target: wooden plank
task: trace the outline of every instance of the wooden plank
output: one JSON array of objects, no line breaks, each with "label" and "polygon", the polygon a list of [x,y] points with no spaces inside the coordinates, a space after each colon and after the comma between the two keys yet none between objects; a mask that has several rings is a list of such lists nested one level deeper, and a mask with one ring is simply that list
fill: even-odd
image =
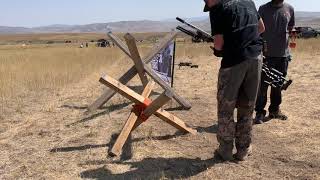
[{"label": "wooden plank", "polygon": [[[143,121],[140,119],[138,119],[135,124],[133,128],[132,127],[132,132],[134,130],[141,125],[144,121]],[[152,88],[150,92],[145,92],[145,90],[142,94],[142,96],[146,98],[149,97],[150,93],[151,95]],[[150,82],[154,83],[153,86],[155,85],[155,82],[151,80],[148,84],[150,84]]]},{"label": "wooden plank", "polygon": [[99,81],[100,82],[105,85],[112,89],[126,98],[133,102],[137,104],[139,103],[143,103],[145,99],[145,98],[140,95],[118,81],[107,75],[101,77]]},{"label": "wooden plank", "polygon": [[130,52],[128,48],[121,40],[121,39],[116,36],[111,32],[109,32],[108,35],[111,40],[122,50],[125,54],[131,58],[131,56]]},{"label": "wooden plank", "polygon": [[[162,50],[167,47],[167,46],[176,36],[177,34],[178,33],[175,32],[167,34],[164,39],[162,39],[160,43],[153,48],[148,55],[144,58],[144,63],[148,63]],[[88,111],[85,113],[91,113],[95,111],[109,101],[116,93],[116,92],[111,89],[106,89],[102,95],[88,107]],[[133,65],[119,80],[121,83],[126,84],[137,74],[137,70]],[[120,47],[120,46],[125,47],[125,46],[120,39],[115,36],[111,33],[107,33],[112,41]],[[123,48],[123,51],[131,58],[130,51],[126,48]]]},{"label": "wooden plank", "polygon": [[[107,88],[104,92],[95,102],[88,107],[88,109],[87,113],[91,113],[95,111],[102,106],[114,96],[117,93],[111,89]],[[127,84],[137,73],[137,71],[135,67],[133,67],[123,75],[119,80],[119,82],[124,83],[122,84]]]},{"label": "wooden plank", "polygon": [[152,92],[155,85],[155,82],[151,80],[152,81],[149,81],[147,85],[144,89],[144,90],[141,95],[142,96],[145,98],[148,98]]},{"label": "wooden plank", "polygon": [[166,111],[160,109],[154,114],[162,120],[166,122],[176,128],[184,132],[193,134],[194,136],[197,132],[196,130],[191,128],[186,125],[186,123],[182,121],[182,120]]},{"label": "wooden plank", "polygon": [[[158,117],[162,120],[169,124],[175,128],[183,132],[190,133],[194,135],[197,133],[197,130],[191,128],[187,126],[188,125],[179,118],[175,116],[164,110],[160,109],[153,114]],[[143,123],[144,122],[139,119],[138,119],[132,130],[135,130],[139,125]]]},{"label": "wooden plank", "polygon": [[122,130],[117,138],[117,139],[111,150],[109,151],[109,155],[112,156],[119,156],[121,153],[121,151],[130,134],[132,131],[132,129],[136,122],[138,118],[138,116],[134,113],[130,113],[130,115],[125,124]]},{"label": "wooden plank", "polygon": [[132,59],[134,63],[141,81],[143,85],[145,88],[148,83],[148,79],[143,67],[143,63],[140,56],[136,43],[136,39],[130,34],[128,33],[124,36],[128,47],[131,55],[131,59]]},{"label": "wooden plank", "polygon": [[143,113],[147,116],[147,117],[152,115],[153,114],[169,101],[172,99],[172,93],[170,91],[166,91],[163,93],[158,97],[147,107]]},{"label": "wooden plank", "polygon": [[[109,151],[109,155],[114,156],[119,156],[121,153],[121,151],[131,132],[138,119],[138,117],[135,113],[131,112],[130,115],[117,139],[110,152]],[[149,97],[149,96],[151,93],[155,84],[153,81],[150,81],[145,88],[142,94],[143,97],[145,98]]]},{"label": "wooden plank", "polygon": [[170,87],[170,85],[169,85],[158,76],[150,67],[145,64],[144,63],[144,68],[146,73],[156,82],[166,91],[170,91],[173,95],[173,99],[175,99],[183,108],[184,109],[188,110],[191,109],[192,105],[187,101],[183,98]]}]

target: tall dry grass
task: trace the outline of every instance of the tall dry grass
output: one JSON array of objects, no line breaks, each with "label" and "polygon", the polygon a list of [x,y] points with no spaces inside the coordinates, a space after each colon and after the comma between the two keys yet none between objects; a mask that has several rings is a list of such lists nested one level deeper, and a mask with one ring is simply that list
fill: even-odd
[{"label": "tall dry grass", "polygon": [[5,98],[13,97],[22,92],[35,91],[46,89],[55,89],[80,80],[84,78],[99,68],[106,67],[117,59],[122,56],[118,49],[107,50],[100,48],[93,48],[83,49],[72,47],[68,47],[54,46],[50,47],[38,46],[34,46],[23,48],[16,46],[8,47],[4,50],[0,48],[0,97]]},{"label": "tall dry grass", "polygon": [[[12,45],[21,43],[40,44],[46,43],[50,41],[52,41],[58,43],[63,43],[67,40],[74,42],[72,43],[88,42],[93,41],[91,40],[96,41],[99,39],[108,39],[105,33],[50,33],[46,34],[20,34],[4,35],[0,35],[0,45],[5,45],[10,44]],[[139,40],[145,40],[149,42],[154,40],[155,39],[162,37],[165,33],[135,33],[134,36]],[[117,35],[122,36],[123,36],[123,33]]]},{"label": "tall dry grass", "polygon": [[320,38],[313,38],[311,39],[299,39],[296,41],[297,45],[297,47],[296,48],[292,50],[292,55],[293,53],[294,58],[298,59],[302,59],[307,56],[319,56],[320,54],[320,50],[319,52],[320,46]]},{"label": "tall dry grass", "polygon": [[[125,57],[118,48],[96,48],[91,45],[91,48],[87,48],[81,49],[74,45],[68,45],[63,44],[59,45],[33,45],[25,47],[21,47],[20,45],[6,45],[0,46],[0,98],[15,96],[20,92],[29,91],[35,91],[43,89],[53,89],[64,86],[70,83],[77,82],[94,72],[98,71],[102,68],[106,68],[112,63],[124,57]],[[177,45],[176,52],[177,58],[190,58],[200,56],[210,56],[212,53],[209,47],[210,44],[204,44],[178,43]],[[298,47],[292,52],[297,59],[301,58],[307,54],[317,54],[319,47],[319,39],[310,39],[308,40],[298,40]],[[144,55],[150,50],[152,45],[148,44],[140,45],[140,49]]]},{"label": "tall dry grass", "polygon": [[[114,63],[126,63],[131,61],[126,61],[122,62],[121,60],[126,57],[118,48],[98,48],[91,44],[89,48],[79,48],[78,45],[72,44],[45,45],[37,44],[35,45],[27,45],[25,48],[20,45],[4,45],[0,46],[0,103],[3,108],[5,101],[13,101],[20,102],[20,97],[24,97],[33,94],[41,94],[42,92],[55,91],[72,83],[76,83],[89,76],[94,73],[104,72]],[[200,55],[210,55],[210,51],[207,44],[178,44],[176,50],[177,58],[182,58],[186,57],[191,58]],[[139,47],[143,58],[152,47],[152,44],[148,43],[144,44],[140,44]]]}]

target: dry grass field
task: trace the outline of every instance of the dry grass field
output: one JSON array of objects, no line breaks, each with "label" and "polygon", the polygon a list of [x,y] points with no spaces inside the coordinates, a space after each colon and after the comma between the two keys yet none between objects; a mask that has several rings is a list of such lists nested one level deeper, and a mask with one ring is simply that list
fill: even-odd
[{"label": "dry grass field", "polygon": [[[0,45],[15,44],[45,44],[49,42],[60,43],[65,43],[67,39],[73,43],[89,42],[93,40],[93,41],[97,41],[99,39],[103,39],[107,38],[106,34],[96,33],[58,33],[54,34],[17,34],[9,35],[1,34],[0,37]],[[138,40],[145,40],[150,41],[156,38],[158,38],[164,35],[164,33],[135,33],[135,38]],[[119,34],[120,36],[124,34]]]},{"label": "dry grass field", "polygon": [[[108,157],[108,151],[122,127],[130,111],[131,105],[129,101],[117,95],[107,104],[94,114],[83,115],[87,107],[101,94],[105,87],[98,82],[99,77],[106,73],[116,78],[134,64],[116,48],[97,48],[92,45],[88,48],[79,49],[77,44],[53,44],[47,45],[39,44],[22,47],[16,42],[33,37],[29,36],[19,37],[11,45],[9,37],[0,37],[0,42],[5,42],[0,47],[0,179],[165,179],[320,179],[320,106],[319,102],[320,98],[320,39],[299,40],[297,49],[293,51],[294,59],[290,65],[289,77],[295,82],[285,94],[282,110],[290,116],[288,121],[273,120],[261,125],[254,127],[254,154],[248,161],[239,163],[231,162],[225,163],[213,158],[213,153],[217,146],[216,135],[216,86],[219,61],[212,56],[207,44],[178,44],[176,62],[189,61],[199,65],[199,69],[182,68],[176,69],[174,90],[191,102],[193,108],[189,111],[180,111],[176,102],[171,102],[166,106],[173,113],[198,130],[198,135],[181,134],[155,117],[151,118],[131,135],[121,157],[117,158]],[[139,47],[145,56],[152,44],[140,44]],[[57,35],[46,35],[45,37],[38,35],[43,40],[58,40]],[[129,85],[137,87],[141,83],[135,78]],[[93,37],[80,37],[86,39]]]}]

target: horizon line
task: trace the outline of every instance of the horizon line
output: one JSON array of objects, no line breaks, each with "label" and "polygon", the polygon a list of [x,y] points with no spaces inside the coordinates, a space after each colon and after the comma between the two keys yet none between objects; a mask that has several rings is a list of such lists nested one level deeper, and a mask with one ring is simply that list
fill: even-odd
[{"label": "horizon line", "polygon": [[[59,26],[57,25],[64,26],[79,26],[95,24],[105,24],[109,23],[126,22],[143,21],[151,21],[158,22],[174,20],[176,18],[172,18],[154,19],[142,19],[136,18],[138,19],[128,20],[117,20],[105,22],[93,22],[74,24],[70,24],[56,23],[44,25],[31,26],[15,25],[0,25],[0,27],[18,28],[24,28],[29,29],[46,27],[53,26]],[[296,13],[320,13],[320,11],[296,11]],[[209,17],[204,15],[204,16],[185,17],[182,17],[187,19],[198,18],[202,18]]]}]

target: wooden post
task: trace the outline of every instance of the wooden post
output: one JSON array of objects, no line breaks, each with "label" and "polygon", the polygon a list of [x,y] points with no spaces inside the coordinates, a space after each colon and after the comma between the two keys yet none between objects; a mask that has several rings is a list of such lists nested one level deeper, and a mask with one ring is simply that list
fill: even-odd
[{"label": "wooden post", "polygon": [[[124,126],[115,143],[109,153],[112,156],[119,156],[124,145],[138,119],[138,117],[135,113],[131,112],[129,117]],[[148,98],[151,93],[153,88],[155,84],[153,81],[150,81],[147,85],[142,93],[142,95],[144,98]]]},{"label": "wooden post", "polygon": [[144,88],[148,83],[148,79],[144,71],[143,63],[142,61],[137,47],[135,38],[130,34],[128,33],[124,36],[128,47],[131,55],[131,58],[133,61],[137,70],[139,76],[142,82]]},{"label": "wooden post", "polygon": [[175,63],[176,49],[177,44],[175,40],[174,44],[173,57],[172,72],[171,70],[172,74],[171,72],[172,76],[171,83],[171,88],[173,88],[174,84],[174,79],[175,67]]}]

